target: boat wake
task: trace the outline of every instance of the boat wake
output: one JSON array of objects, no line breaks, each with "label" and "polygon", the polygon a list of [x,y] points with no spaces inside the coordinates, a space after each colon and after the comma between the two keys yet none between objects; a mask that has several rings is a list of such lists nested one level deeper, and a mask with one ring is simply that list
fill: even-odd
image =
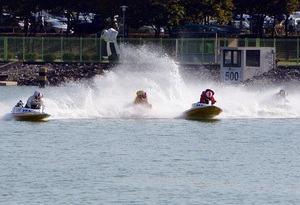
[{"label": "boat wake", "polygon": [[[300,94],[296,87],[290,86],[285,88],[289,93],[288,97],[289,101],[285,107],[277,107],[268,102],[266,98],[270,98],[282,88],[281,86],[270,88],[251,88],[240,85],[233,85],[214,82],[208,79],[204,73],[189,71],[182,66],[180,66],[171,58],[160,52],[154,51],[144,46],[139,49],[126,48],[125,56],[122,63],[116,66],[102,75],[95,76],[92,80],[69,83],[58,87],[53,87],[49,86],[41,90],[44,94],[45,111],[51,115],[50,119],[119,118],[177,118],[181,116],[184,111],[190,108],[192,103],[199,101],[200,95],[203,90],[209,88],[215,90],[215,97],[217,101],[216,105],[224,111],[216,117],[219,119],[230,118],[298,118],[300,115],[300,109],[299,104]],[[9,87],[1,90],[0,104],[2,107],[0,114],[3,120],[7,117],[6,114],[10,112],[13,105],[20,99],[25,99],[37,88],[31,87]],[[143,90],[147,92],[149,101],[153,106],[152,110],[134,109],[132,106],[137,90]]]}]

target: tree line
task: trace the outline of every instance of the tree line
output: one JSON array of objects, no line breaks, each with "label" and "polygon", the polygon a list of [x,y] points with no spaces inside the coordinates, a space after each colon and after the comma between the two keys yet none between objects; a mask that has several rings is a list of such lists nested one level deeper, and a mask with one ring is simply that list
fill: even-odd
[{"label": "tree line", "polygon": [[[165,27],[169,30],[175,26],[187,24],[208,24],[211,19],[215,20],[221,24],[227,24],[232,19],[233,15],[243,16],[243,14],[255,14],[255,23],[256,27],[255,32],[256,36],[263,37],[263,24],[266,16],[270,16],[280,22],[284,19],[288,19],[292,12],[297,10],[299,6],[299,0],[218,0],[1,0],[0,4],[3,13],[9,13],[23,18],[26,26],[32,20],[32,13],[37,13],[43,10],[51,11],[53,14],[66,16],[69,19],[78,17],[78,13],[92,13],[99,14],[103,20],[105,27],[112,27],[114,23],[114,18],[117,14],[121,19],[125,16],[125,25],[129,25],[135,29],[143,25],[155,25],[156,29],[156,37],[159,37],[159,27]],[[285,30],[288,30],[287,20],[285,22]],[[126,10],[122,11],[121,6],[126,6]],[[273,32],[276,25],[274,20]],[[289,34],[286,32],[286,36]]]}]

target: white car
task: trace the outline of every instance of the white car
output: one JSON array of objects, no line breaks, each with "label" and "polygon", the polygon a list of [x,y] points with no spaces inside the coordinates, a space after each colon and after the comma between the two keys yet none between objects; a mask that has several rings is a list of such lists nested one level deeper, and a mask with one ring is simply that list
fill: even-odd
[{"label": "white car", "polygon": [[[44,30],[45,32],[56,33],[66,33],[67,31],[67,24],[64,22],[60,21],[56,19],[47,19],[45,20],[44,21]],[[69,32],[72,33],[72,31]]]},{"label": "white car", "polygon": [[[147,25],[144,25],[137,29],[131,28],[129,28],[129,32],[132,33],[147,33],[145,34],[155,33],[155,28],[157,28],[153,25],[151,26]],[[164,29],[161,26],[160,30],[160,33],[164,33]]]},{"label": "white car", "polygon": [[[244,32],[249,33],[250,31],[250,24],[246,21],[242,21],[242,26],[241,31]],[[238,29],[240,28],[240,21],[238,20],[233,20],[232,22],[232,26],[233,26]]]},{"label": "white car", "polygon": [[[153,25],[151,26],[147,25],[143,25],[145,26],[142,26],[137,29],[130,27],[129,28],[129,33],[139,33],[150,34],[154,34],[155,32],[155,28],[157,28]],[[123,27],[122,23],[119,27],[119,32],[121,35],[123,31]],[[162,26],[160,29],[160,33],[164,33],[164,29]]]},{"label": "white car", "polygon": [[295,31],[298,32],[300,31],[300,18],[295,18],[294,21]]}]

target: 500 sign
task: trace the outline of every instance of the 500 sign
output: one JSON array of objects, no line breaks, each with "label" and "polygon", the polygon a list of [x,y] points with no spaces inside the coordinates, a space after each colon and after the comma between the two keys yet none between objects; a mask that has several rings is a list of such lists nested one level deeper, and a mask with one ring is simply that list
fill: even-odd
[{"label": "500 sign", "polygon": [[240,81],[240,72],[234,71],[226,71],[225,74],[225,81]]}]

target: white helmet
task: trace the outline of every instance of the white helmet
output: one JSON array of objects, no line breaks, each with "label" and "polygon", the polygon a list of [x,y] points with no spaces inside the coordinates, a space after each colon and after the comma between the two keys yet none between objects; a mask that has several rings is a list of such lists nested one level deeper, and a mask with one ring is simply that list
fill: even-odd
[{"label": "white helmet", "polygon": [[284,97],[288,95],[288,94],[285,90],[281,89],[279,93],[282,97]]},{"label": "white helmet", "polygon": [[145,92],[144,91],[141,95],[141,99],[144,100],[147,98],[147,93]]},{"label": "white helmet", "polygon": [[40,91],[36,91],[35,90],[34,95],[36,99],[40,99],[44,96],[43,95]]},{"label": "white helmet", "polygon": [[207,91],[206,93],[206,97],[210,99],[213,97],[213,92],[211,91]]}]

